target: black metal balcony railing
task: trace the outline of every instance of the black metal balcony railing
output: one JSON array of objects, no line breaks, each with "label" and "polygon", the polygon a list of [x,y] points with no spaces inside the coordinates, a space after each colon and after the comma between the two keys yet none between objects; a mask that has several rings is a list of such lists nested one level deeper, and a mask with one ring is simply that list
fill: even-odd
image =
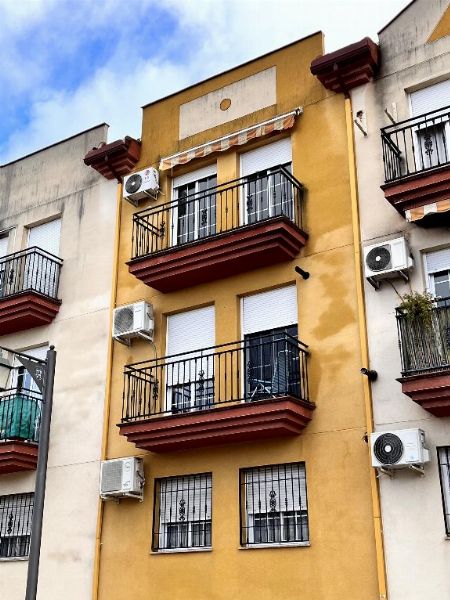
[{"label": "black metal balcony railing", "polygon": [[403,309],[397,309],[397,320],[402,369],[402,376],[418,374],[423,372],[445,370],[450,368],[450,298],[437,299],[430,318],[426,323],[423,319],[408,315]]},{"label": "black metal balcony railing", "polygon": [[145,419],[157,415],[170,415],[205,410],[241,402],[253,402],[286,396],[309,403],[307,367],[307,346],[288,334],[283,334],[277,339],[260,337],[256,340],[244,340],[191,352],[151,360],[126,366],[123,399],[122,422],[130,422]]},{"label": "black metal balcony railing", "polygon": [[285,216],[302,229],[302,203],[303,185],[284,167],[277,167],[267,172],[258,173],[207,189],[137,213],[133,217],[133,232],[132,236],[133,258],[140,257],[228,232],[262,221],[281,216]]},{"label": "black metal balcony railing", "polygon": [[57,300],[60,272],[63,260],[43,250],[36,247],[31,248],[8,255],[0,259],[0,299],[17,294],[30,291],[36,292]]},{"label": "black metal balcony railing", "polygon": [[385,179],[387,183],[450,163],[450,106],[416,117],[382,128],[381,133]]}]

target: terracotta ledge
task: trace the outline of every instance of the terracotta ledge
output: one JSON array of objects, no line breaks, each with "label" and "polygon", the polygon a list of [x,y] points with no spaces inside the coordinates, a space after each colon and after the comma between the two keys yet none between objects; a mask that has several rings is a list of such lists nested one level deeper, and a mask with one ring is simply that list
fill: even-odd
[{"label": "terracotta ledge", "polygon": [[94,148],[85,155],[84,162],[87,166],[90,166],[104,177],[109,180],[116,178],[120,181],[123,176],[129,174],[140,158],[141,146],[141,142],[131,137],[127,136],[122,140],[117,140],[108,144],[101,144],[98,148]]},{"label": "terracotta ledge", "polygon": [[446,200],[450,198],[450,164],[428,171],[421,172],[414,175],[402,178],[394,182],[387,183],[381,186],[386,198],[393,207],[403,216],[405,216],[405,211],[438,202],[442,200]]},{"label": "terracotta ledge", "polygon": [[4,474],[25,471],[36,470],[38,454],[38,445],[19,441],[6,441],[4,442],[0,442],[0,474]]},{"label": "terracotta ledge", "polygon": [[408,396],[423,408],[432,414],[438,417],[450,416],[450,369],[440,371],[420,373],[420,374],[399,378],[398,380],[402,385],[402,392]]},{"label": "terracotta ledge", "polygon": [[173,247],[158,253],[137,258],[128,262],[130,272],[147,285],[162,292],[170,292],[191,286],[220,279],[258,268],[294,259],[306,243],[307,235],[286,217],[278,217],[227,232],[181,247]]},{"label": "terracotta ledge", "polygon": [[219,407],[209,410],[156,417],[140,421],[119,424],[120,433],[139,448],[155,452],[167,452],[218,445],[262,440],[272,438],[298,435],[304,429],[311,419],[315,404],[299,401],[287,396],[280,398],[266,400],[253,403],[242,403]]},{"label": "terracotta ledge", "polygon": [[0,336],[48,324],[55,318],[59,310],[61,304],[60,300],[47,297],[33,291],[29,291],[16,295],[7,297],[0,299]]},{"label": "terracotta ledge", "polygon": [[370,38],[366,37],[360,41],[342,48],[336,51],[316,58],[312,61],[310,69],[312,74],[316,76],[325,88],[338,93],[342,93],[348,96],[350,90],[361,85],[368,83],[374,76],[378,68],[380,60],[380,54],[378,45],[373,42]]}]

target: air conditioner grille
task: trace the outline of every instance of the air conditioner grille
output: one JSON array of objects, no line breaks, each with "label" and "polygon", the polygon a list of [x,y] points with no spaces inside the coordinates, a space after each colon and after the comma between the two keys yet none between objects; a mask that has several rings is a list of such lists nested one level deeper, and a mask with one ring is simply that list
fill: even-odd
[{"label": "air conditioner grille", "polygon": [[132,331],[134,328],[134,313],[133,306],[127,306],[116,310],[114,317],[114,326],[115,334],[118,335]]},{"label": "air conditioner grille", "polygon": [[122,461],[112,461],[103,463],[102,467],[101,488],[101,493],[115,492],[121,489],[122,485],[122,475],[123,465]]},{"label": "air conditioner grille", "polygon": [[373,447],[374,455],[381,464],[391,465],[398,463],[403,455],[404,448],[402,440],[397,435],[390,433],[386,433],[379,436],[376,440]]},{"label": "air conditioner grille", "polygon": [[125,185],[125,189],[128,194],[131,194],[137,192],[140,188],[142,184],[142,179],[141,175],[137,174],[133,174],[128,178],[126,183]]},{"label": "air conditioner grille", "polygon": [[389,246],[380,246],[370,250],[366,257],[366,264],[370,270],[376,272],[385,270],[390,267],[391,259],[391,254]]}]

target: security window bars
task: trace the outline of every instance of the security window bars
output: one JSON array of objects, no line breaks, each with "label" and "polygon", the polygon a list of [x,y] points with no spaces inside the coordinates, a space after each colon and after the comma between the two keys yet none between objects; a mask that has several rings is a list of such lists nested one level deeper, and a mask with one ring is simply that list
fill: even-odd
[{"label": "security window bars", "polygon": [[450,447],[440,447],[438,450],[438,457],[440,472],[440,478],[442,494],[443,504],[445,523],[445,527],[447,536],[450,536]]},{"label": "security window bars", "polygon": [[206,193],[210,188],[215,188],[217,184],[217,176],[213,175],[194,182],[189,183],[174,188],[174,197],[177,201],[175,210],[176,214],[176,225],[172,244],[182,244],[206,237],[215,234],[216,228],[216,194]]},{"label": "security window bars", "polygon": [[153,523],[153,542],[152,547],[154,551],[197,548],[211,548],[211,493],[212,477],[210,473],[173,477],[155,480],[155,503]]},{"label": "security window bars", "polygon": [[23,558],[28,556],[30,543],[31,533],[32,516],[34,503],[34,493],[0,496],[0,559],[11,558]]},{"label": "security window bars", "polygon": [[241,470],[240,481],[241,545],[248,546],[275,544],[307,543],[309,539],[305,467],[304,463],[293,463],[284,465],[275,465],[258,467]]}]

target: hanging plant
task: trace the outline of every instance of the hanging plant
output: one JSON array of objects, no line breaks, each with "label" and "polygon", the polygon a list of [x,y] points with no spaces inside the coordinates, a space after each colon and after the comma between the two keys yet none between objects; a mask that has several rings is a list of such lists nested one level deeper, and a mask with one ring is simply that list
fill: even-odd
[{"label": "hanging plant", "polygon": [[432,325],[432,318],[435,305],[435,297],[429,292],[420,293],[420,292],[413,291],[402,296],[401,297],[401,302],[399,308],[409,321],[421,322],[427,328]]}]

